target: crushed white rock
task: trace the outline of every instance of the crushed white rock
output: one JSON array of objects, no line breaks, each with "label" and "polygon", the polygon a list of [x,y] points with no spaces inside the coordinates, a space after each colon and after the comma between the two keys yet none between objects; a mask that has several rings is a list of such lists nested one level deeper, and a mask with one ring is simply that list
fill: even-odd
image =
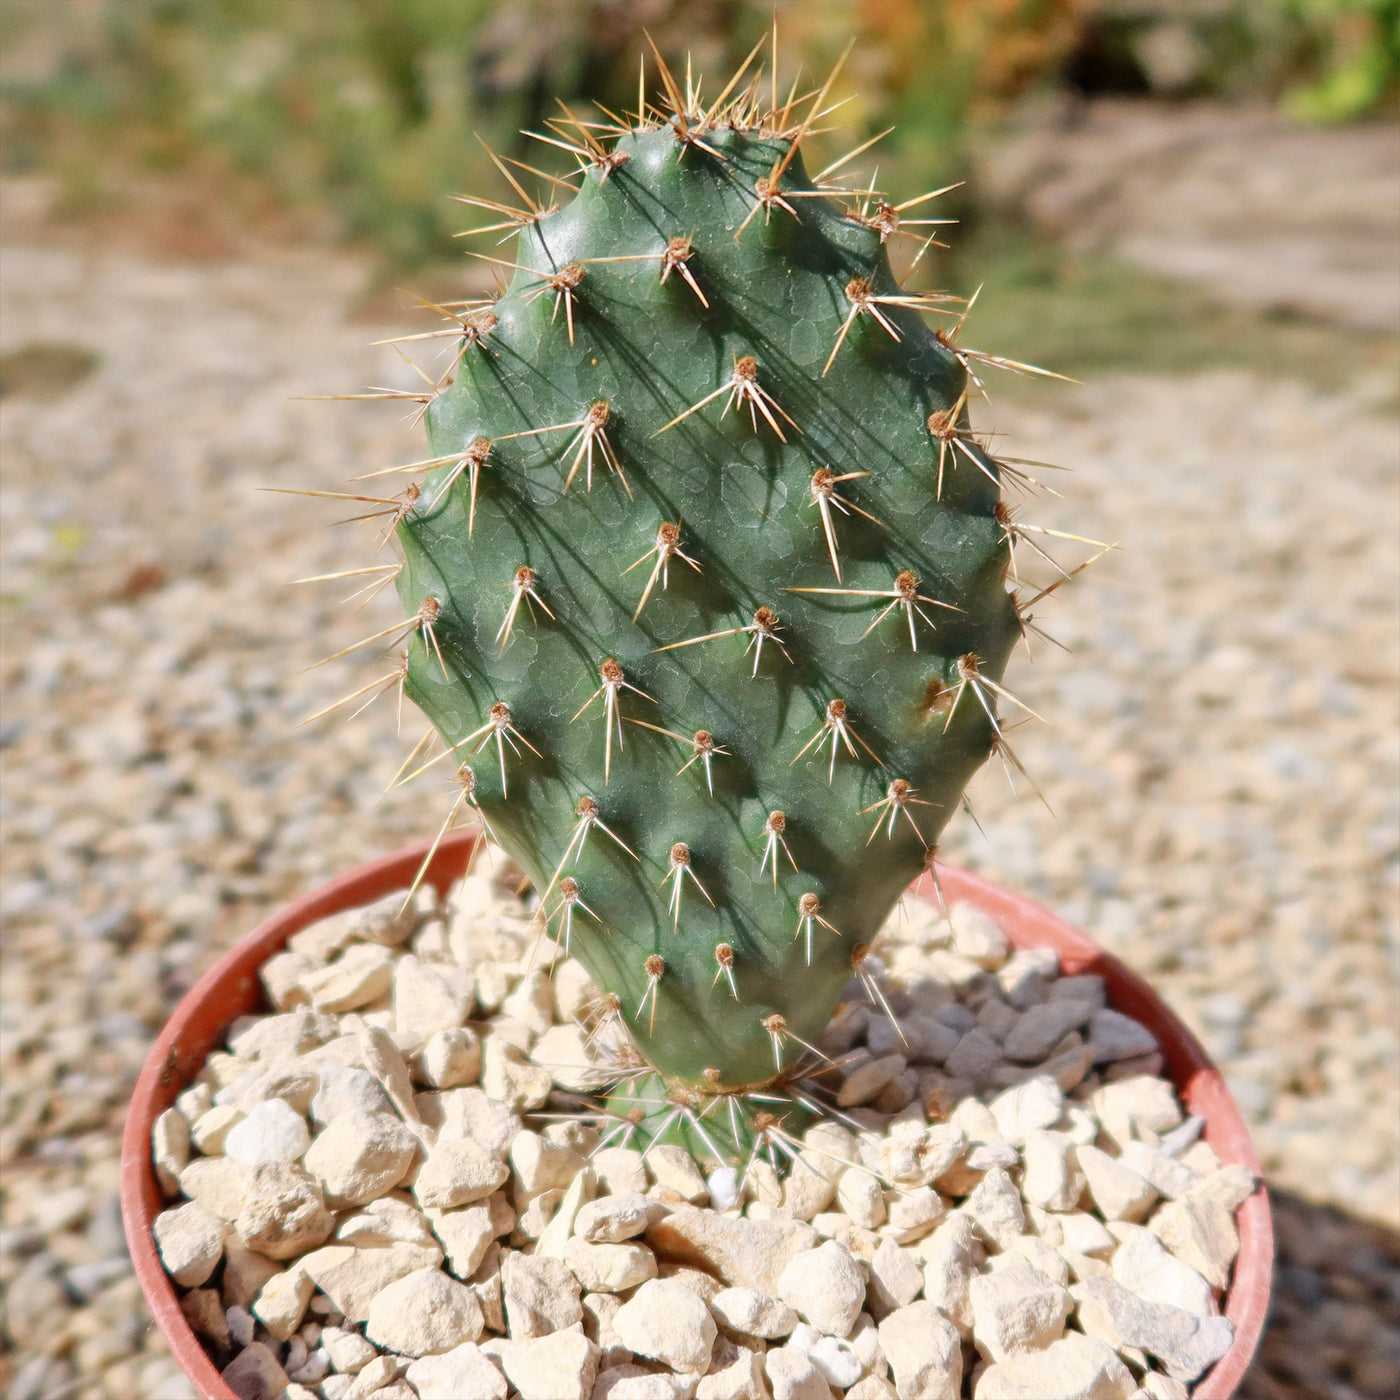
[{"label": "crushed white rock", "polygon": [[1234,1330],[1219,1309],[1238,1244],[1233,1213],[1257,1184],[1243,1168],[1220,1165],[1164,1080],[1144,1071],[1158,1047],[1147,1029],[1105,1005],[1102,978],[1064,977],[1043,950],[1015,951],[993,919],[965,904],[952,909],[952,934],[931,915],[890,953],[890,986],[922,986],[926,1001],[900,990],[902,1035],[863,1000],[846,1004],[822,1044],[847,1067],[832,1117],[808,1129],[785,1178],[760,1156],[743,1175],[664,1144],[642,1153],[566,1115],[594,1072],[572,1021],[596,994],[576,964],[528,968],[529,907],[478,872],[439,906],[426,894],[401,918],[397,899],[305,929],[264,971],[276,1015],[241,1018],[190,1089],[157,1122],[151,1148],[168,1207],[154,1225],[162,1260],[185,1292],[181,1307],[237,1395],[317,1400],[851,1400],[1180,1397],[1229,1348]]}]

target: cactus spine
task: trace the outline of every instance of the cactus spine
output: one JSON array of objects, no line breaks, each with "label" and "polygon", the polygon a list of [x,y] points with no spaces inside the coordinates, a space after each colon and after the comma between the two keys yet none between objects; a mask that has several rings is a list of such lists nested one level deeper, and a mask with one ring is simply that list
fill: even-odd
[{"label": "cactus spine", "polygon": [[666,100],[617,125],[575,123],[563,134],[580,158],[579,189],[561,208],[506,211],[519,230],[506,292],[457,316],[458,355],[425,409],[432,468],[389,512],[403,555],[396,582],[406,611],[407,690],[441,733],[467,803],[534,880],[553,936],[588,967],[653,1076],[632,1084],[617,1101],[646,1132],[677,1132],[704,1157],[741,1157],[755,1129],[733,1112],[734,1096],[791,1084],[898,895],[920,874],[972,774],[1001,740],[999,679],[1023,624],[1007,582],[1013,532],[999,494],[1005,473],[968,425],[968,360],[946,297],[902,291],[884,246],[900,229],[900,210],[805,171],[801,140],[826,103],[830,81],[804,111],[763,109],[756,80],[734,82],[706,109],[662,68]]}]

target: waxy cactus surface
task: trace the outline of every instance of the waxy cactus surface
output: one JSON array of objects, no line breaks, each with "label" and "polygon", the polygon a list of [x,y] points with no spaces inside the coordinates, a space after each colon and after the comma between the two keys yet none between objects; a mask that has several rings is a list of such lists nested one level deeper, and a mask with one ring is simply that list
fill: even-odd
[{"label": "waxy cactus surface", "polygon": [[[396,582],[409,619],[407,689],[447,741],[462,796],[540,890],[551,934],[590,970],[656,1078],[630,1090],[652,1119],[727,1092],[781,1085],[803,1064],[893,903],[922,870],[967,781],[999,740],[999,679],[1022,626],[1007,580],[1012,534],[999,494],[1004,473],[967,425],[968,361],[951,298],[902,292],[886,255],[902,216],[886,202],[807,174],[799,146],[828,89],[796,115],[759,109],[756,87],[733,87],[708,111],[667,78],[668,103],[615,130],[575,123],[580,185],[560,208],[517,210],[509,288],[487,307],[462,311],[459,355],[426,409],[432,467],[395,516],[404,562]],[[745,1150],[737,1125],[723,1152]]]}]

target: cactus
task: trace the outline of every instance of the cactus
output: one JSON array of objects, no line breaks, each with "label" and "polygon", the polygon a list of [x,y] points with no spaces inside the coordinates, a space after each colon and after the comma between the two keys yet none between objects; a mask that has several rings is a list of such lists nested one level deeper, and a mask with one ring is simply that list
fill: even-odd
[{"label": "cactus", "polygon": [[968,424],[969,361],[948,296],[903,292],[891,272],[886,243],[925,220],[803,167],[802,140],[827,103],[830,80],[797,121],[789,107],[761,109],[757,81],[736,79],[706,108],[661,66],[666,100],[626,121],[559,123],[553,139],[579,156],[579,187],[561,207],[485,205],[518,230],[508,289],[490,303],[445,308],[457,356],[425,402],[430,455],[422,482],[383,504],[403,553],[394,577],[406,612],[406,689],[441,734],[459,786],[454,815],[468,805],[535,883],[552,938],[587,967],[641,1059],[610,1110],[644,1135],[676,1135],[706,1158],[740,1158],[772,1119],[752,1115],[814,1064],[813,1047],[897,897],[931,864],[934,844],[973,773],[1003,740],[1001,674],[1024,623],[1007,581],[1017,529],[999,498],[1002,478],[1023,472],[993,458]]}]

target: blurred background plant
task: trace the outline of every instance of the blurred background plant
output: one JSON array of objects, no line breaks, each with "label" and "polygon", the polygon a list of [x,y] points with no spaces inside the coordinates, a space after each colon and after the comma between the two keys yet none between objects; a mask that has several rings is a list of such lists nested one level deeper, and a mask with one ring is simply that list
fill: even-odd
[{"label": "blurred background plant", "polygon": [[[557,100],[579,105],[597,97],[617,110],[635,104],[637,54],[647,29],[674,65],[693,53],[697,71],[718,74],[737,62],[769,24],[770,7],[736,0],[99,0],[0,0],[4,167],[10,173],[43,168],[62,179],[64,206],[76,213],[100,209],[130,175],[193,168],[251,180],[280,204],[325,212],[333,235],[369,244],[394,268],[413,268],[456,255],[463,211],[448,196],[495,181],[475,133],[504,154],[540,164],[544,149],[518,134],[555,114]],[[1296,118],[1326,123],[1394,109],[1400,72],[1400,0],[825,0],[818,4],[777,3],[787,81],[825,72],[850,36],[856,38],[842,128],[863,138],[894,124],[878,159],[892,187],[924,188],[965,178],[977,141],[1028,106],[1055,94],[1157,94],[1276,104]]]}]

